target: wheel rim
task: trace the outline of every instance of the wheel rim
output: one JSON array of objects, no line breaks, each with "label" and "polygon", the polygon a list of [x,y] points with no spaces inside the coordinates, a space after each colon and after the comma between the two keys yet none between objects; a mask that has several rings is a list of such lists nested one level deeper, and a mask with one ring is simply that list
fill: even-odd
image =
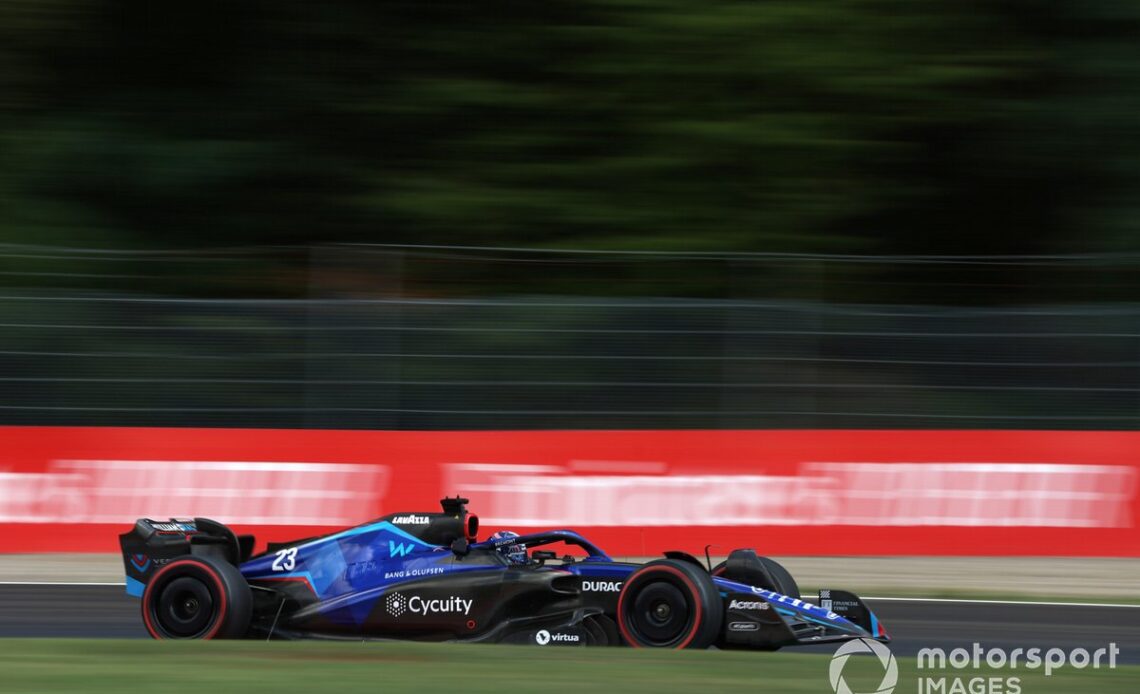
[{"label": "wheel rim", "polygon": [[626,609],[626,620],[629,628],[637,639],[645,645],[656,647],[668,647],[682,641],[692,628],[693,612],[689,599],[684,591],[670,581],[660,580],[648,584],[638,591],[632,602]]},{"label": "wheel rim", "polygon": [[171,637],[178,638],[195,638],[207,632],[211,626],[215,616],[214,599],[207,585],[201,580],[191,577],[181,577],[173,580],[162,589],[154,609],[153,616],[159,627]]}]

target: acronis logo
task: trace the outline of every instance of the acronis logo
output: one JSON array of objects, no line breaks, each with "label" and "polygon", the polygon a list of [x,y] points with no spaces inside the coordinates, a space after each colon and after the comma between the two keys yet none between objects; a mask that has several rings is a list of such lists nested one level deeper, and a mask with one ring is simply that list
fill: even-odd
[{"label": "acronis logo", "polygon": [[389,541],[389,555],[392,557],[403,557],[410,553],[414,550],[414,545],[410,543],[398,543],[394,541]]}]

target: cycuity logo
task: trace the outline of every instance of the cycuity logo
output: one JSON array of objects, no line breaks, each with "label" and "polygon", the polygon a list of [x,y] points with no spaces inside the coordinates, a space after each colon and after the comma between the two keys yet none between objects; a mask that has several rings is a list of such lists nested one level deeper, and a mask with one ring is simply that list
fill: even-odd
[{"label": "cycuity logo", "polygon": [[398,618],[406,612],[422,616],[438,614],[457,614],[468,615],[473,604],[473,599],[468,599],[455,596],[450,596],[446,598],[424,598],[418,595],[414,595],[408,598],[399,593],[390,593],[385,600],[386,608],[389,614]]},{"label": "cycuity logo", "polygon": [[412,552],[414,548],[414,545],[409,543],[397,543],[394,541],[389,541],[389,553],[391,557],[402,557]]},{"label": "cycuity logo", "polygon": [[407,601],[405,597],[398,593],[392,593],[387,596],[386,601],[386,606],[388,613],[394,617],[400,617],[407,609]]},{"label": "cycuity logo", "polygon": [[[891,694],[895,688],[898,680],[898,668],[896,660],[888,647],[881,643],[867,639],[858,639],[843,643],[834,654],[830,664],[829,674],[831,686],[836,694]],[[872,692],[859,693],[853,692],[843,677],[843,671],[846,664],[851,655],[870,653],[876,656],[884,669],[884,676],[877,689]]]}]

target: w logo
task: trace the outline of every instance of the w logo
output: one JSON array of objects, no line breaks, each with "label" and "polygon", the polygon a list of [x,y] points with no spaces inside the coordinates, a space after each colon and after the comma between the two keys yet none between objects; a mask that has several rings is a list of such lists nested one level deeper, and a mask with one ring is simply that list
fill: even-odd
[{"label": "w logo", "polygon": [[414,548],[413,544],[397,543],[393,541],[389,541],[389,553],[391,557],[401,557],[411,553]]}]

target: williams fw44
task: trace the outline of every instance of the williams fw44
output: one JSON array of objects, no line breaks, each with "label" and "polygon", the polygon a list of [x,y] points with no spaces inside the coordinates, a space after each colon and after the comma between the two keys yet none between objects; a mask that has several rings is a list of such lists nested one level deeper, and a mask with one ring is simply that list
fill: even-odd
[{"label": "williams fw44", "polygon": [[[137,520],[134,529],[120,536],[129,593],[140,598],[143,623],[153,638],[360,638],[522,643],[550,646],[621,645],[668,648],[747,648],[763,650],[864,638],[890,640],[875,616],[857,596],[841,590],[821,590],[816,602],[801,600],[796,582],[783,566],[749,549],[739,549],[710,571],[689,553],[666,552],[664,558],[642,564],[616,562],[576,531],[558,530],[478,541],[478,517],[466,511],[467,499],[444,498],[442,512],[397,513],[329,535],[270,545],[264,553],[253,554],[254,540],[210,519]],[[574,547],[585,557],[562,556],[543,547],[560,544]]]}]

